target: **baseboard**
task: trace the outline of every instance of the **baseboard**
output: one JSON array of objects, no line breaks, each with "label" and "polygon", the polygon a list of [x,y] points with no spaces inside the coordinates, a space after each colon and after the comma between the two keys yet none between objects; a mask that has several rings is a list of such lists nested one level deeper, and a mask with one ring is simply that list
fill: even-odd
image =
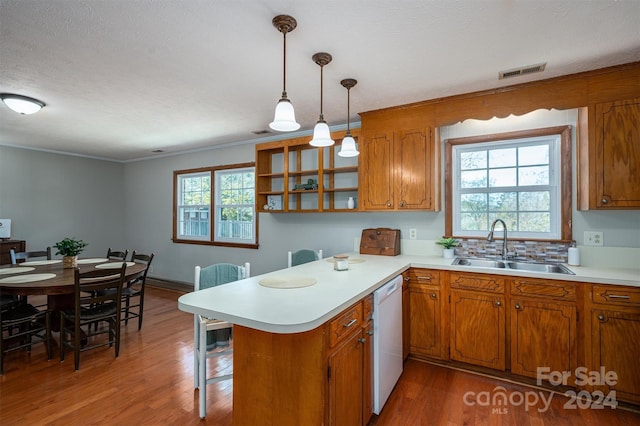
[{"label": "baseboard", "polygon": [[164,289],[169,290],[185,293],[193,292],[193,286],[188,284],[173,281],[154,278],[148,277],[146,284],[150,286]]}]

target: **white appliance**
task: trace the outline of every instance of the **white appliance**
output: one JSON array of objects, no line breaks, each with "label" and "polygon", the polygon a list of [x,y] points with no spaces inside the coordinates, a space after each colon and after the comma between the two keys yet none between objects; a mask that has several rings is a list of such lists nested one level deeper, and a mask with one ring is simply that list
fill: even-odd
[{"label": "white appliance", "polygon": [[0,219],[0,238],[10,238],[11,236],[11,219]]},{"label": "white appliance", "polygon": [[374,309],[373,313],[374,333],[374,413],[379,414],[392,391],[403,370],[402,343],[402,276],[397,276],[374,292]]}]

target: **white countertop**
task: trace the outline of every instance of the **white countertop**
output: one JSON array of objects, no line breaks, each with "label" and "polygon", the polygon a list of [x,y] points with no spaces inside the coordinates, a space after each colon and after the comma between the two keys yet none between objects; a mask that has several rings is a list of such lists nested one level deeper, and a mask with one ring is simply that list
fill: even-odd
[{"label": "white countertop", "polygon": [[[610,269],[568,266],[576,275],[556,274],[468,267],[451,265],[452,260],[434,256],[401,255],[397,256],[378,256],[350,253],[350,257],[361,258],[366,262],[350,264],[348,271],[335,271],[332,264],[325,259],[249,278],[220,286],[186,294],[179,298],[179,309],[190,313],[199,314],[255,329],[276,333],[294,333],[308,331],[319,326],[410,267],[421,267],[435,269],[485,273],[515,276],[607,284],[615,284],[640,287],[640,269]],[[265,287],[259,284],[260,280],[267,277],[314,278],[318,283],[306,287],[285,289]]]}]

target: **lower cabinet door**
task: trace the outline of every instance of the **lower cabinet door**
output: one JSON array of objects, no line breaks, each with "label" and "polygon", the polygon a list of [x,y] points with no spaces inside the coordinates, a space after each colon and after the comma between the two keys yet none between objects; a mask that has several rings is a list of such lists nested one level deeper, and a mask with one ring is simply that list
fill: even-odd
[{"label": "lower cabinet door", "polygon": [[513,373],[529,377],[537,378],[538,368],[546,368],[550,371],[568,371],[572,372],[571,378],[575,378],[573,373],[577,367],[576,307],[556,301],[551,302],[516,299],[510,302],[511,369]]},{"label": "lower cabinet door", "polygon": [[349,425],[363,425],[363,356],[365,348],[362,332],[357,332],[346,340],[344,344],[329,356],[329,423],[336,426]]},{"label": "lower cabinet door", "polygon": [[410,352],[419,355],[425,355],[431,357],[442,358],[442,337],[441,293],[439,288],[428,287],[412,284],[410,287],[410,323],[414,325],[409,329],[410,341]]},{"label": "lower cabinet door", "polygon": [[606,385],[601,390],[606,394],[615,389],[617,399],[640,404],[640,348],[639,344],[640,328],[640,313],[622,311],[593,309],[591,320],[593,334],[592,341],[593,370],[599,371],[602,366],[608,372],[615,372],[617,377],[614,384]]},{"label": "lower cabinet door", "polygon": [[500,294],[494,295],[468,291],[451,290],[451,304],[450,309],[451,317],[450,357],[453,360],[501,370],[505,370],[505,319],[504,296]]}]

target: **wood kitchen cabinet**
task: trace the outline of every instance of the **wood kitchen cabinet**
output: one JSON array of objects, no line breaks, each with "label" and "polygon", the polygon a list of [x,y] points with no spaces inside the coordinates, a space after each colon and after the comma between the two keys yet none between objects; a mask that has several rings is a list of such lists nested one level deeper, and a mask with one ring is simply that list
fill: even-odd
[{"label": "wood kitchen cabinet", "polygon": [[509,281],[511,285],[510,316],[511,373],[537,378],[538,367],[548,367],[550,371],[572,371],[571,380],[575,379],[574,373],[578,365],[578,355],[576,289],[576,283],[524,278],[515,278]]},{"label": "wood kitchen cabinet", "polygon": [[247,424],[290,425],[365,425],[372,414],[373,391],[372,382],[372,325],[371,318],[373,302],[371,294],[321,326],[308,332],[289,334],[269,333],[238,325],[234,325],[234,407],[250,407],[250,409],[233,410],[233,423],[243,425]]},{"label": "wood kitchen cabinet", "polygon": [[403,360],[406,360],[410,353],[410,344],[411,322],[410,297],[410,269],[402,273],[403,280],[402,299],[402,306],[403,342],[402,346],[403,356]]},{"label": "wood kitchen cabinet", "polygon": [[10,251],[13,248],[17,252],[22,252],[26,251],[26,242],[23,240],[0,240],[0,265],[6,265],[11,264]]},{"label": "wood kitchen cabinet", "polygon": [[505,282],[504,278],[490,275],[457,273],[451,272],[449,276],[450,296],[450,358],[453,360],[500,370],[504,370],[506,366],[506,345]]},{"label": "wood kitchen cabinet", "polygon": [[[595,209],[640,209],[640,97],[631,99],[597,103],[588,107],[588,138],[578,138],[578,160],[579,164],[578,183],[578,202],[580,210]],[[584,128],[584,108],[581,113]]]},{"label": "wood kitchen cabinet", "polygon": [[[256,145],[256,212],[332,212],[337,211],[352,212],[358,209],[348,209],[347,204],[349,197],[358,198],[358,157],[347,158],[338,156],[341,140],[346,132],[333,132],[332,137],[337,141],[333,147],[317,148],[309,145],[309,137],[301,137],[266,143]],[[308,184],[310,180],[314,181],[312,185],[303,189],[296,189],[296,185]],[[359,128],[352,131],[353,137],[358,138]],[[265,205],[270,207],[265,210]]]},{"label": "wood kitchen cabinet", "polygon": [[399,111],[375,111],[361,114],[362,120],[362,132],[360,168],[360,204],[362,210],[409,210],[413,209],[439,211],[440,166],[440,150],[433,131],[433,108],[417,108]]},{"label": "wood kitchen cabinet", "polygon": [[615,391],[617,400],[640,404],[640,348],[639,344],[640,334],[640,288],[605,285],[590,285],[589,297],[587,299],[588,314],[585,334],[588,365],[590,371],[599,371],[602,366],[607,371],[616,372],[618,382],[614,385],[605,384],[594,388],[607,394],[611,391]]},{"label": "wood kitchen cabinet", "polygon": [[409,332],[409,352],[414,355],[447,360],[448,356],[446,341],[446,324],[444,312],[446,312],[446,303],[440,284],[440,271],[418,268],[411,268],[408,274],[409,284],[409,308],[410,316],[409,321],[411,325]]}]

